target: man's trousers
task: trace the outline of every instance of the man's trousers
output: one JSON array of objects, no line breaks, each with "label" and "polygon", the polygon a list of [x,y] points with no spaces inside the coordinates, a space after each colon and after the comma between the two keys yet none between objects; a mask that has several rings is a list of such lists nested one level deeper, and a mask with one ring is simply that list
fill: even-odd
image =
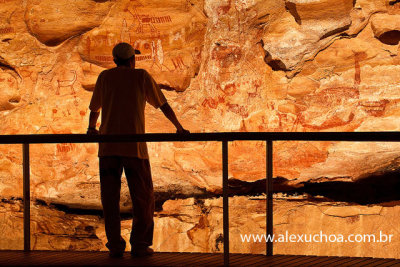
[{"label": "man's trousers", "polygon": [[110,251],[120,251],[125,249],[125,241],[121,236],[120,199],[121,180],[122,170],[124,170],[127,180],[133,207],[133,216],[132,229],[130,239],[132,249],[138,249],[147,247],[152,245],[154,226],[153,216],[154,212],[154,196],[152,179],[149,160],[132,157],[110,156],[99,157],[101,193],[101,199],[103,207],[106,234],[108,241],[106,245]]}]

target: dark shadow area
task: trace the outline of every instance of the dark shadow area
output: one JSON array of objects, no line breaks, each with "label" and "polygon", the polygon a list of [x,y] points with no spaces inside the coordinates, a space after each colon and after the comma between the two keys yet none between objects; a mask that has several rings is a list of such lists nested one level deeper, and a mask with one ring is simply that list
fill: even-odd
[{"label": "dark shadow area", "polygon": [[75,208],[69,207],[67,205],[51,203],[52,204],[48,204],[44,201],[39,199],[36,199],[34,203],[39,206],[44,206],[58,210],[67,213],[65,214],[84,215],[89,215],[102,216],[103,214],[102,210],[92,209]]},{"label": "dark shadow area", "polygon": [[[351,24],[341,27],[338,28],[331,31],[326,32],[320,39],[323,39],[329,37],[329,36],[337,34],[347,30],[350,28]],[[342,36],[346,36],[348,34],[342,34]]]},{"label": "dark shadow area", "polygon": [[[228,180],[228,188],[229,196],[244,195],[250,195],[252,196],[264,194],[266,193],[266,179],[262,179],[252,182],[248,182],[233,178]],[[299,190],[301,191],[303,187],[302,185],[294,186],[288,185],[289,180],[285,178],[281,177],[277,177],[273,179],[273,189],[274,193],[283,192],[289,195],[299,194]]]},{"label": "dark shadow area", "polygon": [[[196,188],[191,190],[193,191],[191,192],[186,191],[186,193],[182,193],[186,190],[172,191],[167,191],[159,192],[155,191],[154,193],[155,197],[155,211],[158,212],[163,210],[162,207],[165,201],[170,200],[191,198],[192,197],[198,199],[204,199],[216,197],[216,196],[218,196],[211,192],[206,191],[206,189],[200,188]],[[191,189],[186,189],[189,190]]]},{"label": "dark shadow area", "polygon": [[280,71],[278,70],[287,71],[287,67],[285,65],[281,60],[276,60],[278,59],[273,60],[271,54],[267,51],[265,51],[264,62],[270,66],[274,71]]},{"label": "dark shadow area", "polygon": [[[365,178],[353,182],[337,181],[315,182],[305,182],[293,185],[289,185],[290,180],[282,177],[277,177],[273,179],[273,193],[282,193],[288,196],[308,194],[307,201],[316,202],[329,201],[355,203],[362,205],[366,205],[400,201],[400,170],[395,171],[388,171],[381,173],[373,174]],[[201,205],[204,199],[208,199],[222,197],[222,187],[219,191],[213,192],[209,192],[204,189],[197,188],[190,192],[182,193],[186,190],[155,192],[155,201],[156,211],[160,212],[165,201],[179,199],[195,198],[195,205]],[[228,194],[230,197],[235,196],[258,196],[266,193],[266,179],[262,179],[252,182],[248,182],[233,178],[228,179]],[[73,208],[66,205],[53,203],[47,204],[44,200],[37,199],[34,204],[50,207],[65,212],[66,214],[103,216],[102,209],[97,209]],[[133,215],[129,212],[121,212],[121,219],[131,219]],[[2,202],[13,201],[22,201],[22,199],[17,199],[11,200],[3,199]]]},{"label": "dark shadow area", "polygon": [[[400,201],[400,171],[393,171],[380,174],[375,174],[359,180],[355,182],[333,181],[321,182],[304,182],[294,186],[288,184],[289,180],[285,178],[279,177],[273,179],[273,193],[283,193],[287,195],[301,195],[305,193],[313,197],[322,196],[324,201],[334,201],[354,203],[362,205],[376,204],[394,201]],[[229,196],[239,195],[254,196],[262,194],[266,192],[266,178],[252,182],[248,182],[235,179],[229,179]],[[308,200],[313,201],[313,199]]]},{"label": "dark shadow area", "polygon": [[0,69],[6,70],[10,70],[14,72],[20,79],[21,77],[20,75],[15,68],[2,57],[0,55]]},{"label": "dark shadow area", "polygon": [[[162,211],[162,207],[165,201],[169,200],[193,198],[199,200],[222,196],[222,194],[216,194],[209,192],[204,189],[200,188],[195,188],[189,193],[182,193],[183,189],[178,192],[173,190],[169,191],[158,192],[154,192],[155,200],[155,211],[158,212]],[[72,207],[64,204],[56,203],[47,203],[46,201],[39,199],[35,199],[34,204],[39,206],[43,206],[61,211],[67,214],[80,215],[92,215],[96,216],[103,217],[103,213],[102,209],[90,208],[84,208]],[[121,219],[132,219],[132,216],[131,212],[125,212],[121,210]],[[13,203],[16,201],[23,202],[22,198],[15,198],[11,199],[2,199],[1,201],[5,203]]]},{"label": "dark shadow area", "polygon": [[285,65],[282,61],[278,60],[275,59],[275,60],[272,59],[272,55],[267,51],[264,48],[264,42],[262,39],[256,44],[260,44],[260,47],[263,49],[264,53],[264,62],[270,66],[274,71],[281,70],[286,71],[287,69]]},{"label": "dark shadow area", "polygon": [[286,10],[288,10],[294,18],[296,22],[300,25],[302,24],[301,19],[297,11],[296,4],[291,2],[286,2],[285,6]]},{"label": "dark shadow area", "polygon": [[392,172],[387,172],[383,174],[375,174],[363,179],[361,179],[355,182],[346,182],[340,181],[334,182],[308,183],[304,183],[304,192],[314,196],[323,196],[336,201],[351,202],[363,205],[383,203],[384,202],[396,201],[400,200],[400,171],[394,171]]},{"label": "dark shadow area", "polygon": [[385,33],[381,35],[378,39],[383,43],[389,45],[398,45],[400,40],[400,31],[396,30],[392,30],[392,31],[385,32]]}]

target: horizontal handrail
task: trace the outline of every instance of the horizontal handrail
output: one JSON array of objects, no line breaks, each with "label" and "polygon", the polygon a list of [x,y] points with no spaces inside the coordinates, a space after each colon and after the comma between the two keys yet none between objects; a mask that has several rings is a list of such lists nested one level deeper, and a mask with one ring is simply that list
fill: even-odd
[{"label": "horizontal handrail", "polygon": [[86,143],[109,142],[160,142],[183,141],[223,141],[246,140],[262,140],[285,141],[357,141],[392,142],[396,142],[400,141],[400,132],[394,131],[384,131],[382,132],[229,132],[207,133],[196,133],[186,134],[164,133],[130,134],[125,135],[98,135],[76,134],[43,134],[21,135],[0,135],[0,144],[47,143]]}]

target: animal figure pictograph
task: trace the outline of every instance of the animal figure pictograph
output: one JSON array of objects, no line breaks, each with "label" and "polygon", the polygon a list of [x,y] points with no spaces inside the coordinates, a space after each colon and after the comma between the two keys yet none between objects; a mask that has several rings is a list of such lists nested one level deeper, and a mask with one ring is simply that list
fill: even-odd
[{"label": "animal figure pictograph", "polygon": [[69,87],[71,90],[71,94],[74,95],[75,95],[74,85],[77,79],[77,75],[76,70],[72,70],[69,72],[73,75],[71,79],[64,79],[66,80],[57,79],[57,84],[56,95],[60,95],[60,89],[65,87]]}]

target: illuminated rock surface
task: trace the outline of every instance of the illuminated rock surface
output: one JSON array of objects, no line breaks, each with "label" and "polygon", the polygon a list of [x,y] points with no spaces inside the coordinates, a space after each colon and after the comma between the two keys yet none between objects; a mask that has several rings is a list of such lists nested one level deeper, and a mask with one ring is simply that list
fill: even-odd
[{"label": "illuminated rock surface", "polygon": [[[277,197],[274,209],[274,232],[276,236],[296,235],[296,240],[301,236],[303,242],[299,243],[286,241],[273,243],[275,252],[281,254],[299,254],[333,256],[338,255],[346,256],[393,257],[399,253],[399,241],[392,229],[398,229],[397,219],[399,211],[399,206],[369,206],[351,205],[341,202],[309,201],[301,199],[293,199],[289,202],[284,198]],[[206,252],[223,252],[222,219],[222,198],[199,200],[190,198],[183,200],[170,200],[165,203],[163,211],[155,214],[155,233],[153,245],[156,251]],[[106,241],[103,220],[97,215],[87,215],[69,214],[41,205],[35,205],[31,207],[33,217],[31,229],[32,248],[39,250],[106,250],[105,245]],[[265,198],[230,197],[230,251],[234,253],[265,253],[265,242],[241,242],[245,234],[265,234]],[[2,249],[23,249],[23,238],[22,234],[23,222],[22,205],[20,201],[0,204],[0,221],[2,231],[9,233],[0,242]],[[324,240],[340,240],[340,235],[352,241],[356,240],[355,235],[375,234],[376,241],[382,236],[392,234],[392,242],[374,242],[361,242],[336,242],[324,242]],[[131,220],[122,220],[122,236],[129,241]],[[312,235],[317,235],[316,240],[321,233],[321,242],[305,242]],[[128,252],[130,248],[129,242],[127,248]]]},{"label": "illuminated rock surface", "polygon": [[47,45],[57,45],[69,38],[83,33],[99,26],[107,14],[111,6],[111,1],[94,1],[90,0],[76,1],[71,5],[71,2],[55,1],[41,1],[30,0],[32,1],[27,1],[25,13],[25,21],[29,31],[40,41]]},{"label": "illuminated rock surface", "polygon": [[[108,1],[82,0],[73,2],[37,0],[0,0],[0,134],[38,134],[85,133],[88,120],[88,106],[97,76],[103,69],[112,67],[111,49],[119,41],[129,42],[142,52],[137,58],[137,67],[147,69],[159,83],[169,84],[177,90],[164,93],[184,125],[193,132],[236,131],[398,131],[400,127],[399,84],[400,77],[399,36],[400,2],[385,0],[279,0],[273,1],[251,0],[186,0],[150,1],[130,0]],[[399,184],[396,172],[399,168],[400,143],[298,142],[274,142],[274,175],[278,192],[294,191],[305,198],[288,196],[277,201],[274,221],[277,232],[287,230],[296,234],[314,232],[350,233],[355,229],[361,233],[396,234],[400,229],[395,217],[398,212]],[[148,143],[157,198],[155,249],[166,251],[222,251],[221,220],[221,144],[214,142],[180,143]],[[93,144],[51,144],[47,145],[31,145],[31,187],[33,200],[40,202],[33,207],[34,247],[38,249],[104,249],[105,236],[102,223],[96,215],[87,215],[100,210],[97,146]],[[263,200],[247,200],[261,191],[258,181],[265,177],[265,144],[261,142],[235,142],[229,146],[229,158],[232,193],[242,195],[232,198],[235,207],[231,212],[231,226],[234,233],[262,232],[265,222]],[[0,242],[0,248],[22,248],[22,216],[18,199],[22,197],[21,145],[0,145],[0,188],[2,233],[12,233]],[[276,245],[275,253],[392,257],[399,257],[399,236],[386,247],[380,244],[333,244],[327,247],[312,243]],[[146,132],[174,132],[173,127],[158,110],[148,107],[146,111]],[[232,251],[262,253],[265,244],[242,245],[237,236],[232,236]],[[121,203],[124,213],[130,209],[128,191],[124,184]],[[358,185],[366,190],[349,191],[346,197],[339,193]],[[241,209],[247,205],[249,219],[243,220]],[[128,236],[130,221],[124,222],[124,235]],[[323,202],[308,196],[326,196]],[[331,186],[330,182],[348,182]]]}]

